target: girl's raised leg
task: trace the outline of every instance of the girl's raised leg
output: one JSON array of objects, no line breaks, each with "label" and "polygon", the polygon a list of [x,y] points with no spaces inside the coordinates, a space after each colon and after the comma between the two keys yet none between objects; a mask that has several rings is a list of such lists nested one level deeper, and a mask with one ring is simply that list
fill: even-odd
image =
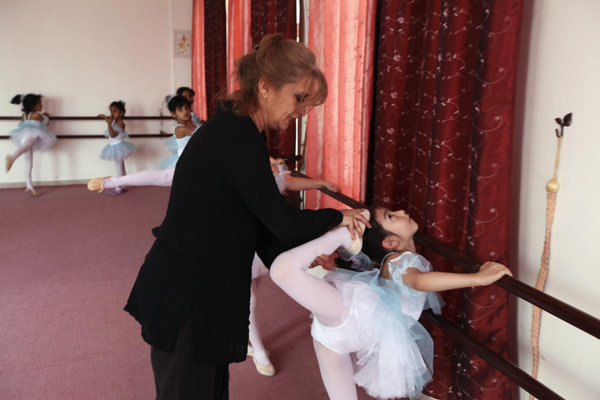
[{"label": "girl's raised leg", "polygon": [[324,326],[335,326],[341,324],[349,312],[349,307],[343,305],[341,295],[337,289],[320,279],[310,275],[306,271],[317,256],[324,254],[331,254],[340,246],[349,247],[352,241],[348,228],[338,227],[323,236],[283,253],[276,258],[271,267],[270,274],[274,282],[299,304],[313,313]]},{"label": "girl's raised leg", "polygon": [[37,141],[37,137],[31,137],[24,142],[22,146],[20,146],[9,158],[8,156],[7,165],[7,171],[11,168],[13,163],[23,154],[31,150]]}]

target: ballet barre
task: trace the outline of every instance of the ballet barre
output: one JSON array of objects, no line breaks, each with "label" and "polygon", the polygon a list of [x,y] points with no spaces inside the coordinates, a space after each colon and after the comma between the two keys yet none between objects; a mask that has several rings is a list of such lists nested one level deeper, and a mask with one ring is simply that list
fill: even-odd
[{"label": "ballet barre", "polygon": [[[547,399],[558,400],[563,398],[508,360],[499,355],[480,342],[465,333],[460,329],[440,315],[435,315],[428,309],[422,314],[425,318],[437,326],[449,336],[476,354],[534,396],[539,399]],[[498,280],[495,284],[548,312],[568,323],[595,337],[600,339],[600,323],[599,319],[530,286],[510,276],[505,276]],[[477,272],[481,266],[480,262],[445,245],[417,231],[414,236],[415,242],[447,259],[471,272]],[[343,194],[333,192],[323,188],[319,190],[342,203],[354,208],[366,208],[365,205]],[[297,171],[291,171],[292,176],[305,178],[309,177]]]},{"label": "ballet barre", "polygon": [[[100,121],[104,122],[103,119],[96,116],[51,116],[49,120],[62,121]],[[122,118],[125,120],[132,120],[136,121],[143,120],[157,120],[161,121],[166,120],[172,120],[172,116],[131,116]],[[105,135],[57,135],[57,139],[105,139]],[[134,134],[130,134],[129,138],[167,138],[173,135],[162,132],[155,134],[150,133]],[[21,116],[0,116],[0,121],[21,121]],[[0,135],[0,139],[10,139],[10,136],[6,135]]]}]

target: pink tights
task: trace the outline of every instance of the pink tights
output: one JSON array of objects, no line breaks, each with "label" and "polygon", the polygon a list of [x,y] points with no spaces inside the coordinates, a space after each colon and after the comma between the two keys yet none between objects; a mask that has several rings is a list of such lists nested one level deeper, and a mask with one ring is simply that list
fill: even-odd
[{"label": "pink tights", "polygon": [[[303,307],[312,312],[319,321],[326,326],[339,326],[349,314],[349,307],[343,305],[341,294],[337,289],[320,279],[310,275],[306,272],[313,260],[322,254],[331,254],[340,246],[349,247],[352,242],[348,229],[344,227],[338,227],[321,237],[284,253],[278,256],[271,267],[270,274],[274,282]],[[357,390],[352,378],[354,373],[350,355],[334,352],[317,341],[313,341],[318,360],[321,374],[326,389],[331,400],[350,400],[357,399]]]}]

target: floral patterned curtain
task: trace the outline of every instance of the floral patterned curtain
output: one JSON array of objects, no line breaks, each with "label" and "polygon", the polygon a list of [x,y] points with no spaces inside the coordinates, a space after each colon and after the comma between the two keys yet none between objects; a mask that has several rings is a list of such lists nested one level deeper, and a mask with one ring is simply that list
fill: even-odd
[{"label": "floral patterned curtain", "polygon": [[[378,7],[377,63],[372,144],[372,198],[378,205],[407,211],[425,234],[483,261],[508,262],[513,119],[523,0],[453,0],[418,0],[410,1],[380,0]],[[429,396],[441,399],[503,400],[512,398],[510,380],[480,359],[434,329],[435,353],[434,382],[429,385]],[[444,316],[502,356],[509,357],[509,322],[508,297],[505,290],[493,285],[442,293],[447,304],[443,311]],[[459,272],[460,268],[429,251],[423,252],[438,271]]]}]

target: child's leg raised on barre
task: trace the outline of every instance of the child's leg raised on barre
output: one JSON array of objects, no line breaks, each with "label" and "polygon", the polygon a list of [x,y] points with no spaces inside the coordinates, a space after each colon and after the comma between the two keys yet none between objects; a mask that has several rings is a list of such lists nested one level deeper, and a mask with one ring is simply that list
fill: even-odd
[{"label": "child's leg raised on barre", "polygon": [[349,307],[343,305],[341,295],[337,289],[320,279],[310,275],[306,272],[313,260],[322,254],[331,254],[340,246],[348,247],[352,242],[350,234],[346,227],[338,227],[323,236],[281,254],[272,264],[270,272],[273,281],[298,303],[313,313],[322,324],[328,326],[335,326],[341,324],[349,312]]}]

